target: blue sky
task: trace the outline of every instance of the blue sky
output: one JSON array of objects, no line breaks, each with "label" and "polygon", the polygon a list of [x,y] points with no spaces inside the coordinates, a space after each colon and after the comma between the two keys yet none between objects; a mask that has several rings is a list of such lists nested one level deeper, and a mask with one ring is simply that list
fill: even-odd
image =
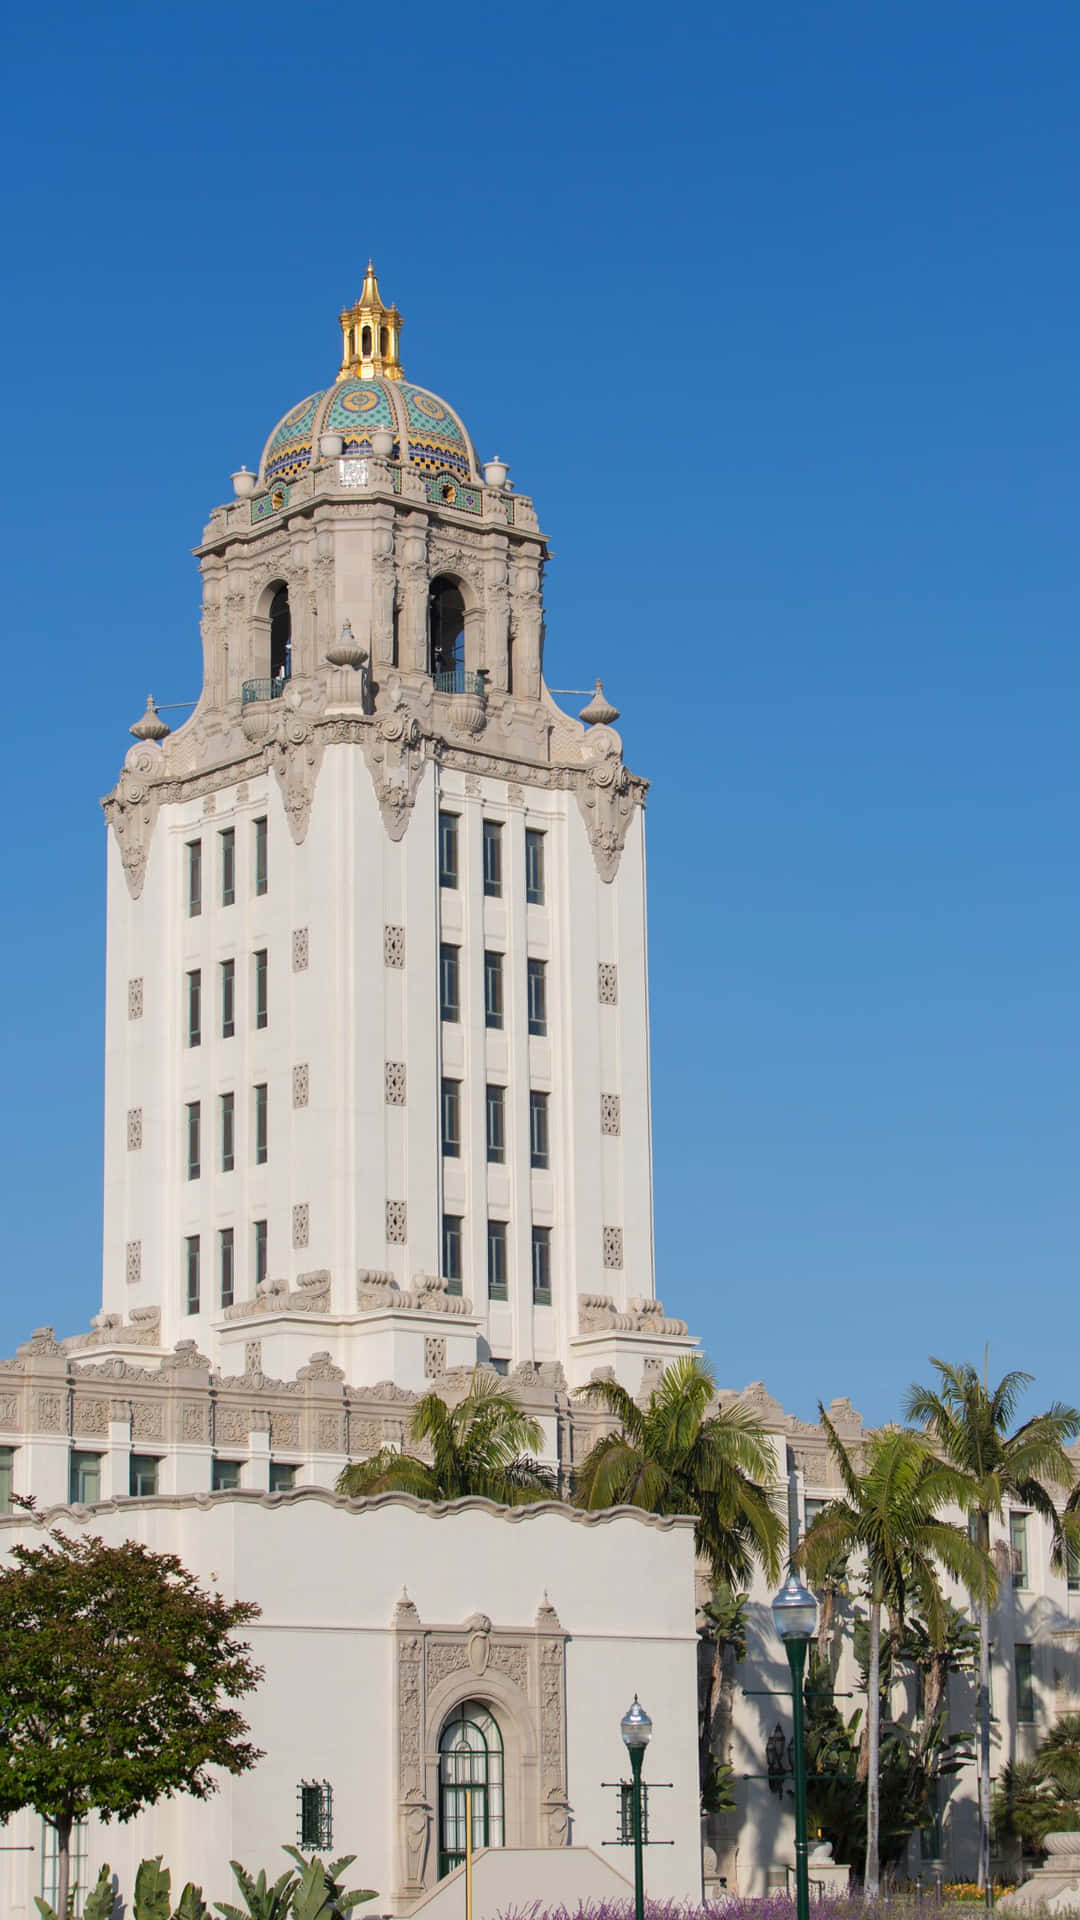
[{"label": "blue sky", "polygon": [[498,450],[550,533],[547,679],[558,687],[603,682],[619,707],[629,762],[653,781],[648,809],[658,1292],[700,1332],[724,1385],[760,1377],[796,1413],[847,1392],[870,1418],[890,1417],[931,1352],[1035,1372],[1037,1399],[1078,1399],[1077,695],[1077,124],[1080,16],[1066,4],[899,4],[445,7],[107,5],[94,13],[45,1],[7,26],[8,94],[0,137],[7,290],[3,304],[9,1011],[3,1137],[8,1237],[0,1352],[42,1320],[75,1332],[99,1304],[104,794],[146,697],[193,699],[200,679],[194,542],[279,415],[336,371],[337,314],[373,253],[384,293],[403,309],[405,370],[458,405],[486,457]]}]

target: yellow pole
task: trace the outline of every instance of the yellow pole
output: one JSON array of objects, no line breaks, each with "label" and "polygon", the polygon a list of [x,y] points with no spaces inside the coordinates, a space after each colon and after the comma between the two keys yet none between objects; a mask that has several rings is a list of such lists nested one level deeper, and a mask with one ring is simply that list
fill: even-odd
[{"label": "yellow pole", "polygon": [[471,1816],[472,1798],[471,1789],[466,1788],[465,1795],[466,1830],[465,1869],[465,1920],[472,1920],[473,1909],[472,1882],[473,1863],[472,1854],[472,1825]]}]

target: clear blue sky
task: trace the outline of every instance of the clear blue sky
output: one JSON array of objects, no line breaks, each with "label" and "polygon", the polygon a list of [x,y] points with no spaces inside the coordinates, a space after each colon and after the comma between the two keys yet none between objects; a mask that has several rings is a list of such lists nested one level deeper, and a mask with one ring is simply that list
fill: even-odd
[{"label": "clear blue sky", "polygon": [[725,1385],[760,1377],[797,1413],[845,1392],[872,1418],[889,1417],[929,1352],[1031,1369],[1039,1399],[1077,1399],[1078,1160],[1077,647],[1077,142],[1080,17],[1074,5],[969,0],[803,5],[354,6],[43,5],[9,20],[2,163],[4,256],[7,941],[6,1253],[0,1352],[42,1320],[75,1332],[99,1305],[104,831],[97,800],[112,784],[146,692],[176,702],[198,691],[197,570],[188,550],[279,414],[335,373],[339,306],[356,294],[368,252],[405,316],[406,372],[448,396],[536,501],[556,552],[548,588],[548,682],[581,687],[602,673],[634,767],[648,776],[658,1292],[700,1332]]}]

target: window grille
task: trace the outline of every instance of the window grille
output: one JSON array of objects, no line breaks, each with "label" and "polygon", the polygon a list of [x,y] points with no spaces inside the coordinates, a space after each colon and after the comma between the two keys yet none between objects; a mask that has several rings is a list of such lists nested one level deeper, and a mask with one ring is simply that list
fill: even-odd
[{"label": "window grille", "polygon": [[298,1813],[298,1846],[305,1852],[321,1852],[333,1846],[332,1786],[326,1781],[301,1781],[297,1789]]}]

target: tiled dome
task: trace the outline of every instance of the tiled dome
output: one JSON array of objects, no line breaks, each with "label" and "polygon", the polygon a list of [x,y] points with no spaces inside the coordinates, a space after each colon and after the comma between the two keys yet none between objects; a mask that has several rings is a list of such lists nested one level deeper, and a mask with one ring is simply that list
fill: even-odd
[{"label": "tiled dome", "polygon": [[308,397],[285,416],[273,430],[264,449],[259,471],[262,485],[294,478],[312,464],[313,448],[316,456],[321,433],[340,433],[347,453],[370,451],[372,431],[378,427],[389,428],[394,436],[393,456],[430,472],[447,470],[465,480],[480,481],[481,475],[473,445],[461,420],[447,402],[427,390],[407,382],[377,376],[373,378],[345,377],[323,392]]}]

